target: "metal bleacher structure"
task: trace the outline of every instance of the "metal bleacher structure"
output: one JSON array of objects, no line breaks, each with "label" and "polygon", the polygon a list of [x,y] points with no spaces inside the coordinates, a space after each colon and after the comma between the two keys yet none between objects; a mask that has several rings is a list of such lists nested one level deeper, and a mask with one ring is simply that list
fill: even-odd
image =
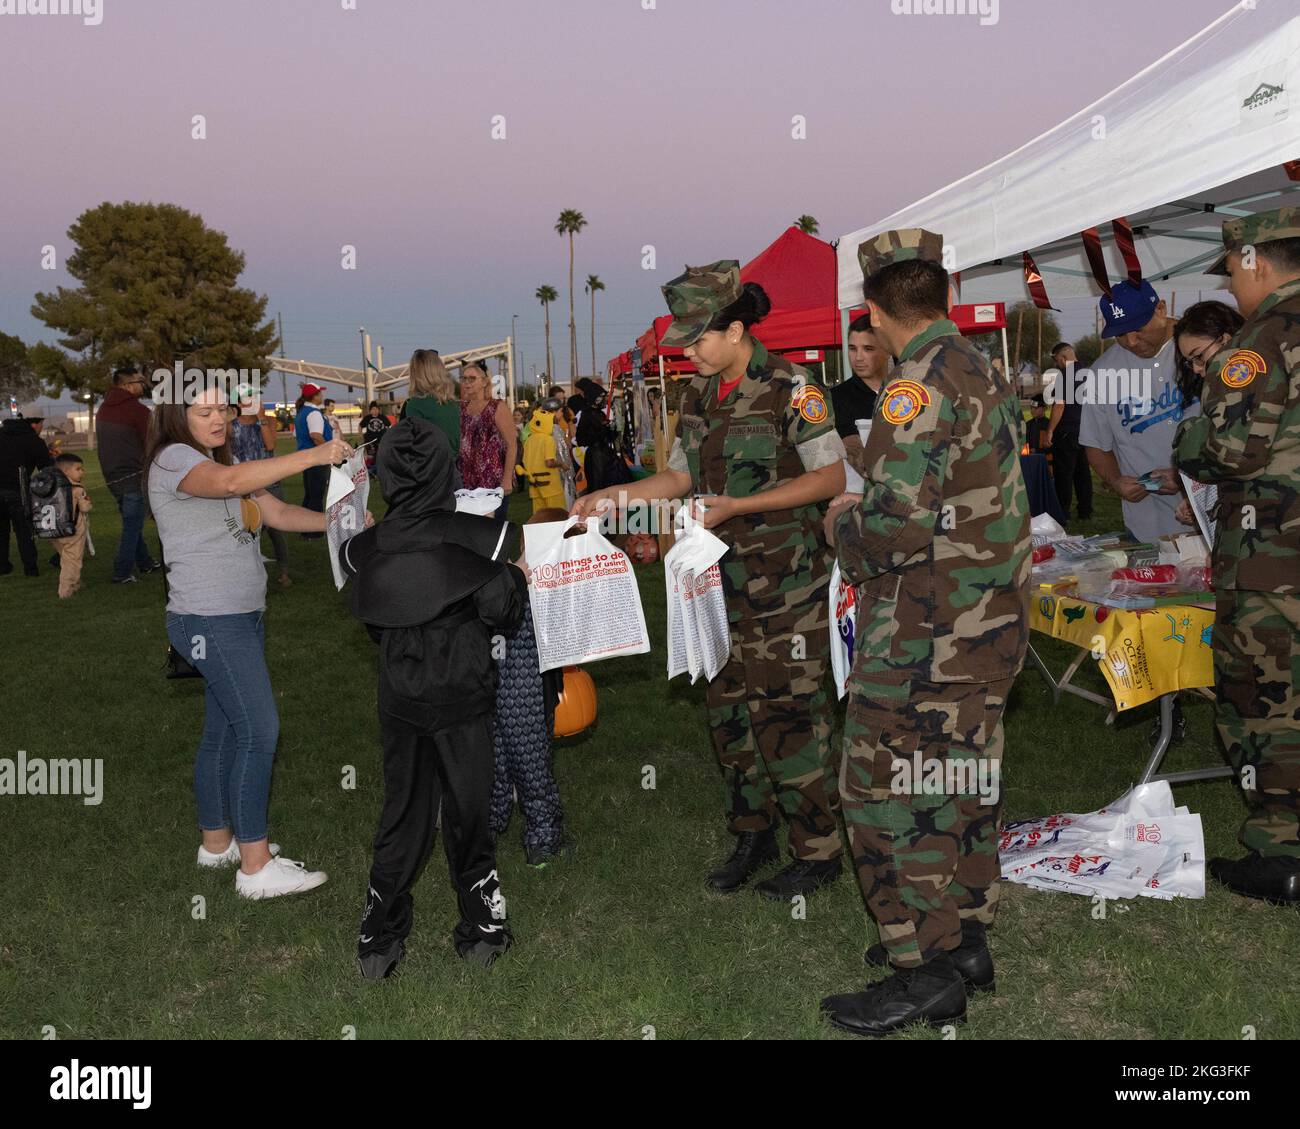
[{"label": "metal bleacher structure", "polygon": [[[314,382],[340,384],[351,389],[364,390],[364,401],[368,404],[381,393],[389,393],[409,380],[409,362],[384,368],[382,344],[372,347],[370,336],[363,328],[361,332],[363,347],[363,367],[358,369],[283,357],[271,358],[271,371],[302,378]],[[504,368],[505,386],[503,392],[513,404],[515,395],[515,380],[513,338],[508,335],[503,341],[450,353],[440,353],[441,360],[450,369],[459,369],[469,363],[497,358]]]}]

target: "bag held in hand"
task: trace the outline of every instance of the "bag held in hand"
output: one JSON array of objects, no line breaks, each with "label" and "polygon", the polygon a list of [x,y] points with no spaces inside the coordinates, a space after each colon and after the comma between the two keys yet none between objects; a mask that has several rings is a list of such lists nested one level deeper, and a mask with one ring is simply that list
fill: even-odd
[{"label": "bag held in hand", "polygon": [[709,682],[720,672],[731,654],[730,629],[719,564],[727,549],[726,544],[689,515],[684,506],[678,513],[675,523],[676,543],[664,557],[668,629],[668,678],[687,671],[693,684],[702,674]]},{"label": "bag held in hand", "polygon": [[529,592],[538,647],[540,671],[650,651],[650,645],[636,579],[627,556],[602,535],[597,519],[591,517],[583,532],[576,532],[580,519],[571,516],[566,521],[524,525],[525,554],[531,573]]}]

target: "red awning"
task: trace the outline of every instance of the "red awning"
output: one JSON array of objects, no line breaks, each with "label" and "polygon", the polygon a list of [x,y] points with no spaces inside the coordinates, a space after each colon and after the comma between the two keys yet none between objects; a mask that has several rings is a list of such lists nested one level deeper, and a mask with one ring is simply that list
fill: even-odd
[{"label": "red awning", "polygon": [[1001,302],[975,304],[955,305],[950,308],[949,316],[963,334],[968,336],[997,331],[1006,327],[1005,304]]},{"label": "red awning", "polygon": [[[741,270],[742,281],[760,283],[772,301],[772,311],[752,332],[770,351],[789,355],[801,364],[797,351],[822,351],[840,346],[840,313],[836,301],[837,276],[835,251],[830,245],[792,226]],[[672,318],[661,315],[637,341],[644,367],[656,369],[661,351],[667,372],[678,373],[695,371],[680,349],[660,349],[660,342]],[[965,335],[997,331],[1005,326],[1005,308],[1003,302],[953,306],[950,316]],[[850,321],[864,311],[858,308],[850,312]]]}]

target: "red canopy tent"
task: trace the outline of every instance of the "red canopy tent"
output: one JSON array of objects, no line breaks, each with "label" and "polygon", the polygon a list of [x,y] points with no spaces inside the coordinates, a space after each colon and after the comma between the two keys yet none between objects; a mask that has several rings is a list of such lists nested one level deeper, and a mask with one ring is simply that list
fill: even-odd
[{"label": "red canopy tent", "polygon": [[[838,307],[836,252],[830,245],[792,226],[740,270],[742,282],[758,282],[770,296],[772,311],[755,329],[755,335],[770,351],[788,355],[799,364],[824,360],[824,350],[841,346],[840,315]],[[655,319],[651,327],[637,339],[643,370],[657,369],[661,355],[666,375],[693,374],[694,370],[680,349],[659,346],[672,318],[666,315]],[[1004,307],[1000,302],[954,307],[950,315],[965,335],[997,331],[1005,326]],[[849,320],[864,311],[853,310]]]},{"label": "red canopy tent", "polygon": [[611,382],[620,376],[630,374],[632,370],[632,355],[630,350],[611,359],[607,365],[607,374]]},{"label": "red canopy tent", "polygon": [[[762,285],[773,305],[770,313],[755,330],[756,335],[770,351],[811,350],[838,346],[839,340],[839,314],[836,302],[836,253],[830,245],[792,226],[756,257],[741,268],[741,282],[755,282]],[[659,347],[671,317],[661,316],[637,341],[644,367],[656,366],[661,353],[668,373],[690,372],[694,370],[679,349]]]}]

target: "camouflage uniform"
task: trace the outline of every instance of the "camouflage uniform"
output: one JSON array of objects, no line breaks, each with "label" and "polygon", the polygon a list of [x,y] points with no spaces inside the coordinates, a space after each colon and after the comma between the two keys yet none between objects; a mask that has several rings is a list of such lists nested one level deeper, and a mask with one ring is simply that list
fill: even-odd
[{"label": "camouflage uniform", "polygon": [[[716,754],[728,786],[728,823],[733,833],[774,829],[780,811],[788,822],[790,854],[797,859],[827,861],[842,855],[835,778],[830,747],[830,702],[826,689],[829,649],[829,553],[822,528],[823,506],[813,505],[736,516],[711,530],[730,547],[720,564],[731,632],[730,660],[707,688],[708,713]],[[718,404],[719,375],[694,378],[683,395],[669,468],[690,475],[693,493],[748,497],[844,458],[828,398],[806,370],[770,353],[756,340],[753,355],[739,385]],[[676,320],[664,344],[691,344],[717,312],[740,296],[738,263],[725,261],[689,271],[663,288]]]},{"label": "camouflage uniform", "polygon": [[[1027,650],[1030,561],[1029,508],[1019,462],[1023,423],[1012,390],[948,319],[941,319],[910,341],[880,396],[864,457],[866,485],[861,505],[841,515],[835,527],[839,565],[846,579],[859,585],[857,643],[849,688],[840,791],[858,882],[895,968],[916,968],[962,945],[962,920],[990,924],[995,914],[999,873],[996,848],[1003,708]],[[858,248],[865,275],[904,258],[940,259],[942,237],[915,229],[884,234]],[[943,793],[915,794],[918,759],[981,765],[998,788],[991,803],[945,771]]]},{"label": "camouflage uniform", "polygon": [[[1254,788],[1246,792],[1249,813],[1239,835],[1244,847],[1261,855],[1300,858],[1300,498],[1300,281],[1291,281],[1269,295],[1207,368],[1202,395],[1202,416],[1184,421],[1177,434],[1174,460],[1190,478],[1218,486],[1217,534],[1213,560],[1216,606],[1214,657],[1218,687],[1215,722],[1233,765],[1254,767]],[[1300,208],[1288,208],[1227,221],[1223,230],[1225,253],[1272,239],[1300,237]],[[1222,273],[1222,259],[1210,273]]]}]

